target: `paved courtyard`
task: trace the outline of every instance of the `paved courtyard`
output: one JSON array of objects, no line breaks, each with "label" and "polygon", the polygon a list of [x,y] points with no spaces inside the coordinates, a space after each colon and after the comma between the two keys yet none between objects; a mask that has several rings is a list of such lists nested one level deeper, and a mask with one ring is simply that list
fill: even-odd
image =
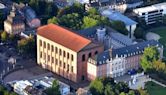
[{"label": "paved courtyard", "polygon": [[4,78],[4,82],[6,82],[4,83],[16,80],[24,80],[33,78],[39,76],[44,76],[42,75],[46,76],[49,75],[49,76],[53,74],[37,66],[34,67],[26,69],[22,69],[11,73]]}]

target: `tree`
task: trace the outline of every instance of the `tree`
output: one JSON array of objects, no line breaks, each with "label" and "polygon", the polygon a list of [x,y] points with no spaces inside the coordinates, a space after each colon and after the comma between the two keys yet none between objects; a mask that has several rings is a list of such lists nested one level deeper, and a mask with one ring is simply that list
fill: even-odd
[{"label": "tree", "polygon": [[83,17],[85,12],[84,5],[83,5],[79,3],[75,3],[71,6],[67,6],[64,8],[59,10],[57,17],[58,17],[58,18],[63,16],[64,15],[75,13],[79,14],[82,18]]},{"label": "tree", "polygon": [[[18,48],[20,53],[23,54],[29,55],[30,56],[34,55],[34,52],[36,52],[36,50],[35,41],[33,36],[28,37],[30,38],[25,38],[20,40],[18,44]],[[30,53],[30,51],[31,51],[31,52]],[[33,52],[33,53],[32,53],[32,52]]]},{"label": "tree", "polygon": [[135,92],[132,90],[130,90],[128,94],[129,95],[135,95]]},{"label": "tree", "polygon": [[111,24],[112,27],[119,32],[126,35],[128,34],[128,31],[127,30],[124,22],[120,21],[116,20],[118,21],[112,21]]},{"label": "tree", "polygon": [[47,5],[45,11],[45,15],[49,16],[48,17],[48,18],[54,16],[56,16],[58,11],[58,8],[54,3],[50,2],[49,2],[45,5]]},{"label": "tree", "polygon": [[64,15],[60,18],[59,19],[58,24],[69,28],[74,30],[78,30],[81,29],[82,21],[81,17],[80,16],[78,13],[73,13],[71,14]]},{"label": "tree", "polygon": [[86,15],[83,19],[83,29],[84,29],[92,27],[99,25],[99,21],[94,19],[87,16]]},{"label": "tree", "polygon": [[134,35],[137,39],[142,38],[143,38],[144,32],[142,28],[140,27],[136,28],[136,29],[134,33]]},{"label": "tree", "polygon": [[142,89],[141,87],[139,90],[138,90],[140,94],[138,95],[149,95],[147,91]]},{"label": "tree", "polygon": [[60,91],[59,87],[60,88],[59,84],[57,80],[54,80],[52,86],[53,87],[49,87],[51,88],[46,89],[46,94],[49,95],[61,95]]},{"label": "tree", "polygon": [[115,93],[114,93],[112,88],[111,85],[108,84],[105,86],[104,95],[115,95]]},{"label": "tree", "polygon": [[142,67],[144,70],[145,71],[149,70],[147,69],[152,69],[152,62],[158,60],[159,58],[159,53],[156,47],[149,47],[145,48],[145,49],[141,58],[140,63]]},{"label": "tree", "polygon": [[8,37],[7,32],[3,31],[1,34],[1,39],[2,41],[6,41],[7,39],[7,35]]},{"label": "tree", "polygon": [[101,80],[97,78],[98,79],[96,79],[90,83],[90,91],[92,94],[93,95],[102,95],[103,93],[104,88],[103,84]]},{"label": "tree", "polygon": [[47,23],[49,23],[58,24],[58,20],[55,16],[52,18],[48,19]]},{"label": "tree", "polygon": [[124,92],[122,92],[118,95],[128,95]]}]

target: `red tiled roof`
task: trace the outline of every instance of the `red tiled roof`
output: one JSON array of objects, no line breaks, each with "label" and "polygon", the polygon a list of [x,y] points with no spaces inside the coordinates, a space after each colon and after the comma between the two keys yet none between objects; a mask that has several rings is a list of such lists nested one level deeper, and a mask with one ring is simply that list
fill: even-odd
[{"label": "red tiled roof", "polygon": [[65,47],[77,52],[84,48],[85,47],[92,42],[90,41],[92,40],[90,40],[79,35],[75,33],[74,33],[71,31],[57,25],[53,24],[47,24],[49,25],[42,26],[37,29],[37,34],[46,38],[59,44],[64,46]]}]

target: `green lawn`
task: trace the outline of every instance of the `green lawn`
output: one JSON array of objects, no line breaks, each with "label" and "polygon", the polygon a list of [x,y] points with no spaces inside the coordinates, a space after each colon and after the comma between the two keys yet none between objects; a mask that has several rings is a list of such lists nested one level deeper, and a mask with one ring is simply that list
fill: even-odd
[{"label": "green lawn", "polygon": [[166,95],[166,88],[163,87],[154,83],[155,82],[147,82],[146,84],[146,88],[149,94],[152,95]]},{"label": "green lawn", "polygon": [[160,35],[160,37],[161,37],[159,41],[160,41],[161,44],[163,44],[165,49],[164,50],[164,55],[166,58],[166,27],[157,27],[159,28],[154,28],[147,31],[149,32],[150,31]]}]

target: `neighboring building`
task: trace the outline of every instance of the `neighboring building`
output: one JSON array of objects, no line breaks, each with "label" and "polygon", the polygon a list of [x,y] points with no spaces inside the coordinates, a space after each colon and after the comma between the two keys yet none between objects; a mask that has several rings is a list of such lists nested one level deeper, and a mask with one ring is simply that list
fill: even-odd
[{"label": "neighboring building", "polygon": [[23,19],[23,18],[20,14],[15,8],[16,7],[12,7],[12,9],[10,13],[11,14],[7,16],[7,20],[4,21],[4,31],[5,31],[10,34],[19,34],[25,30],[25,25]]},{"label": "neighboring building", "polygon": [[41,24],[41,23],[40,19],[38,19],[34,10],[30,7],[26,5],[26,6],[23,7],[22,10],[24,14],[25,20],[26,18],[26,23],[27,23],[29,27],[34,28],[36,28],[40,26]]},{"label": "neighboring building", "polygon": [[98,54],[99,53],[103,52],[103,46],[84,37],[80,35],[75,33],[72,31],[54,24],[48,24],[37,29],[37,63],[44,68],[49,70],[65,78],[75,82],[80,82],[87,79],[87,64],[88,58]]},{"label": "neighboring building", "polygon": [[[14,88],[14,92],[15,92],[20,95],[46,95],[45,92],[46,89],[52,86],[52,84],[55,79],[53,77],[49,77],[45,76],[47,77],[39,77],[34,79],[28,80],[23,80],[11,82],[8,83]],[[61,95],[68,95],[70,92],[70,86],[69,86],[66,84],[59,81],[58,80],[59,86],[61,88],[59,88]]]},{"label": "neighboring building", "polygon": [[41,25],[41,21],[40,20],[37,16],[35,11],[29,6],[28,5],[28,4],[21,3],[17,4],[19,3],[13,3],[13,4],[19,12],[24,19],[24,20],[26,24],[27,25],[31,28],[36,28],[40,26]]},{"label": "neighboring building", "polygon": [[159,21],[162,21],[163,18],[162,18],[166,13],[166,3],[158,3],[160,4],[155,4],[150,6],[139,8],[133,10],[133,12],[137,14],[138,18],[140,18],[144,20],[145,20],[146,24],[148,25],[149,24],[153,24]]},{"label": "neighboring building", "polygon": [[104,52],[97,55],[98,56],[93,57],[88,60],[88,68],[87,70],[88,74],[88,78],[89,80],[93,80],[98,77],[116,77],[121,76],[127,72],[128,70],[135,69],[137,70],[140,66],[139,61],[140,63],[140,58],[145,48],[151,46],[156,46],[159,51],[160,55],[160,58],[164,57],[163,56],[163,47],[160,43],[153,40],[149,40],[151,41],[147,41],[136,44],[129,46],[116,49],[112,49],[105,51]]},{"label": "neighboring building", "polygon": [[131,39],[128,37],[120,33],[119,33],[113,29],[109,27],[105,26],[104,27],[98,26],[93,27],[82,30],[76,32],[96,42],[99,42],[103,44],[104,45],[104,49],[106,50],[112,48],[119,48],[127,46],[134,44],[133,43],[132,39]]},{"label": "neighboring building", "polygon": [[101,15],[108,17],[110,20],[110,21],[114,21],[118,20],[124,22],[126,26],[126,28],[129,32],[129,37],[133,39],[134,37],[134,32],[136,28],[137,24],[137,22],[135,22],[135,21],[131,19],[126,16],[125,16],[120,13],[109,8],[109,9],[100,10]]},{"label": "neighboring building", "polygon": [[127,10],[126,9],[130,8],[134,8],[139,6],[144,3],[143,2],[142,0],[79,0],[77,1],[81,1],[85,3],[85,7],[87,10],[91,7],[95,7],[100,9],[101,8],[110,8],[120,12],[123,13]]}]

